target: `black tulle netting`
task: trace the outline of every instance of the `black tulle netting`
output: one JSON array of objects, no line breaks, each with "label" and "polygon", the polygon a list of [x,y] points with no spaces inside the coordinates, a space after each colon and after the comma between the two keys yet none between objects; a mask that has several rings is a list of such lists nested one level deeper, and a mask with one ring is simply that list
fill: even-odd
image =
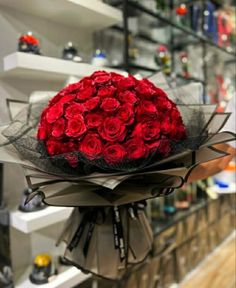
[{"label": "black tulle netting", "polygon": [[[82,174],[89,174],[93,172],[115,172],[119,171],[124,172],[129,172],[146,169],[154,164],[158,164],[158,162],[164,158],[157,154],[159,148],[146,158],[131,162],[132,161],[125,161],[121,164],[107,164],[103,159],[95,160],[89,160],[81,152],[73,152],[52,156],[48,155],[44,146],[44,143],[36,138],[38,125],[41,113],[46,104],[45,102],[41,104],[32,104],[18,114],[14,120],[7,128],[2,131],[2,135],[5,137],[5,141],[1,141],[1,145],[12,144],[24,159],[28,160],[34,164],[40,169],[45,172],[53,174],[70,176]],[[201,105],[188,106],[186,105],[177,105],[178,108],[181,113],[184,125],[186,126],[187,138],[178,142],[171,142],[171,154],[167,156],[172,156],[187,150],[196,150],[209,135],[203,130],[208,120]],[[78,159],[78,165],[76,168],[72,168],[66,160],[67,156],[76,156]]]}]

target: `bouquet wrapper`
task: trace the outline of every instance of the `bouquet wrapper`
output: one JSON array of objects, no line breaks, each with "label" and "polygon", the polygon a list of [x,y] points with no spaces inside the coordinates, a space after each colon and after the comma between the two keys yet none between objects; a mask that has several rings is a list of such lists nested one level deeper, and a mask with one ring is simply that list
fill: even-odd
[{"label": "bouquet wrapper", "polygon": [[131,205],[129,206],[111,207],[96,209],[90,207],[81,209],[75,208],[67,222],[58,243],[63,240],[67,246],[64,257],[84,272],[91,272],[97,275],[104,275],[103,277],[111,279],[116,279],[122,277],[123,273],[130,265],[142,262],[146,257],[152,246],[153,240],[152,232],[144,211],[144,206],[138,205]]},{"label": "bouquet wrapper", "polygon": [[[73,173],[69,170],[60,169],[60,165],[54,165],[51,160],[37,150],[38,144],[35,134],[41,112],[45,105],[40,99],[47,101],[53,94],[49,92],[34,93],[28,103],[9,102],[9,109],[15,112],[10,114],[14,120],[8,125],[0,128],[0,161],[5,162],[16,163],[23,167],[28,185],[33,191],[26,200],[29,201],[40,192],[46,205],[76,207],[67,222],[58,243],[65,242],[67,246],[65,253],[65,258],[80,269],[109,279],[116,279],[122,277],[127,268],[144,260],[151,249],[153,236],[145,214],[145,200],[155,197],[165,196],[182,186],[186,182],[194,167],[202,163],[229,155],[212,147],[216,144],[227,142],[235,139],[235,134],[228,132],[220,132],[230,115],[229,113],[215,113],[216,105],[205,105],[200,101],[202,92],[202,84],[192,84],[172,89],[162,74],[158,73],[150,78],[152,82],[167,92],[169,96],[177,105],[188,131],[188,138],[173,146],[173,152],[170,156],[145,163],[132,169],[109,172],[97,172],[89,169],[95,163],[89,161],[85,167],[86,173]],[[19,108],[19,113],[15,113],[17,104]],[[60,157],[54,161],[61,163]]]}]

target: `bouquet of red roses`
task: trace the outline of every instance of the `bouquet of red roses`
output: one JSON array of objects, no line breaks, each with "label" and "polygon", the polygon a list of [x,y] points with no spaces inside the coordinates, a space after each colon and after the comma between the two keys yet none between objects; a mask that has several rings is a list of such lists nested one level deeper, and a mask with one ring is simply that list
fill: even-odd
[{"label": "bouquet of red roses", "polygon": [[[166,195],[184,184],[192,168],[203,162],[227,155],[223,152],[210,148],[213,144],[234,139],[235,135],[229,132],[219,133],[222,126],[229,116],[227,113],[216,114],[214,105],[197,104],[197,100],[190,96],[194,87],[199,97],[199,92],[194,84],[182,88],[172,89],[164,82],[169,95],[176,103],[169,98],[165,92],[146,79],[138,80],[131,75],[127,77],[114,73],[99,71],[63,89],[46,104],[39,102],[30,102],[2,132],[4,146],[0,149],[0,160],[20,163],[24,167],[26,178],[30,187],[35,191],[29,195],[29,200],[40,192],[46,204],[57,206],[71,206],[76,207],[67,222],[60,239],[68,244],[65,254],[66,259],[83,270],[108,278],[117,279],[130,266],[144,260],[152,246],[152,234],[144,212],[145,199]],[[163,86],[162,77],[159,75],[153,79]]]}]

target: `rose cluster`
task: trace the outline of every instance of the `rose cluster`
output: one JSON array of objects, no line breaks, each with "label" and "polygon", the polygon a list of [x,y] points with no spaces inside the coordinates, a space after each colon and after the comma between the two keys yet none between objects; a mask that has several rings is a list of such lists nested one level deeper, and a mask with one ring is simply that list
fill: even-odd
[{"label": "rose cluster", "polygon": [[71,84],[60,91],[49,103],[42,113],[38,129],[38,139],[43,141],[49,156],[59,155],[64,154],[69,163],[72,167],[76,167],[78,162],[77,155],[81,155],[89,160],[97,160],[102,159],[108,164],[119,164],[124,162],[145,159],[150,155],[167,156],[171,150],[171,142],[176,141],[180,141],[186,137],[185,127],[179,112],[176,106],[167,96],[163,90],[154,86],[148,79],[138,80],[131,76],[125,77],[116,73],[108,73],[104,71],[97,71],[90,76],[82,79],[77,83]]}]

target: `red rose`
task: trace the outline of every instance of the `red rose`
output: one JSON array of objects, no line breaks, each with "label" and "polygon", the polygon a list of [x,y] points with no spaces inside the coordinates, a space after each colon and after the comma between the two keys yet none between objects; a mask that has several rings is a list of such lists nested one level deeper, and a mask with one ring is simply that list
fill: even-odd
[{"label": "red rose", "polygon": [[98,91],[97,96],[102,98],[109,97],[113,97],[116,91],[116,88],[113,86],[104,86],[106,87],[101,87]]},{"label": "red rose", "polygon": [[107,84],[111,79],[111,78],[110,74],[105,75],[98,76],[94,79],[94,83],[99,86],[105,84]]},{"label": "red rose", "polygon": [[59,94],[64,95],[78,92],[81,88],[82,86],[83,85],[79,82],[71,84],[70,84],[61,90]]},{"label": "red rose", "polygon": [[128,104],[125,104],[121,106],[118,111],[117,116],[117,117],[127,125],[129,125],[133,123],[134,121],[134,113],[133,108],[132,106]]},{"label": "red rose", "polygon": [[148,151],[147,147],[144,143],[140,138],[134,138],[130,140],[128,140],[125,144],[125,146],[127,153],[129,159],[135,160],[146,157],[148,153]]},{"label": "red rose", "polygon": [[77,93],[77,99],[82,101],[86,100],[90,98],[94,95],[96,91],[95,88],[94,88],[90,86],[87,87],[81,90]]},{"label": "red rose", "polygon": [[124,147],[122,145],[118,144],[110,144],[105,147],[103,153],[105,161],[109,164],[112,164],[121,163],[124,159],[126,155],[126,151]]},{"label": "red rose", "polygon": [[91,79],[95,79],[97,77],[101,76],[105,76],[109,75],[109,73],[105,71],[95,71],[90,77]]},{"label": "red rose", "polygon": [[61,118],[56,121],[54,123],[52,127],[52,136],[56,137],[57,138],[61,137],[64,133],[65,128],[65,124],[66,124],[64,119],[62,118]]},{"label": "red rose", "polygon": [[50,156],[57,155],[63,153],[62,151],[63,147],[62,143],[60,141],[56,140],[49,139],[48,141],[47,139],[45,146],[46,144],[46,149],[48,153]]},{"label": "red rose", "polygon": [[83,105],[79,103],[72,103],[74,104],[70,104],[66,109],[65,116],[67,119],[73,119],[80,118],[81,114],[85,111],[85,109]]},{"label": "red rose", "polygon": [[126,90],[134,87],[136,83],[137,80],[132,76],[130,74],[129,77],[124,77],[120,79],[118,83],[120,85],[118,85],[120,90]]},{"label": "red rose", "polygon": [[144,100],[146,101],[142,101],[137,108],[136,113],[137,111],[137,117],[139,121],[152,118],[153,119],[155,119],[157,116],[157,110],[155,105],[150,101]]},{"label": "red rose", "polygon": [[78,82],[81,84],[81,88],[86,88],[94,86],[93,85],[93,80],[89,77],[85,77]]},{"label": "red rose", "polygon": [[48,123],[52,123],[54,122],[62,116],[64,112],[63,105],[64,104],[58,103],[56,104],[50,108],[49,109],[47,112],[46,117]]},{"label": "red rose", "polygon": [[128,90],[124,91],[119,92],[119,93],[118,97],[121,102],[130,104],[133,105],[134,105],[140,100],[137,98],[135,93]]},{"label": "red rose", "polygon": [[84,138],[80,144],[80,150],[88,159],[93,160],[97,159],[101,157],[102,149],[102,142],[98,134],[94,133],[88,133]]},{"label": "red rose", "polygon": [[160,142],[160,144],[158,148],[158,153],[162,155],[163,156],[168,156],[170,154],[171,150],[170,140],[168,138],[164,137],[163,137]]},{"label": "red rose", "polygon": [[186,136],[186,131],[185,126],[180,124],[178,125],[177,126],[172,124],[171,128],[171,132],[169,134],[172,140],[179,141],[185,138]]},{"label": "red rose", "polygon": [[117,73],[113,72],[110,73],[110,74],[112,78],[110,79],[112,79],[112,83],[116,85],[114,86],[119,86],[119,81],[125,77]]},{"label": "red rose", "polygon": [[125,125],[119,118],[115,117],[107,117],[102,123],[102,124],[98,129],[98,131],[102,138],[110,142],[118,142],[123,141],[126,135],[126,130]]},{"label": "red rose", "polygon": [[157,149],[160,145],[161,144],[161,140],[158,140],[150,143],[146,143],[146,145],[151,152],[152,152],[156,150],[157,150]]},{"label": "red rose", "polygon": [[98,105],[100,102],[100,98],[98,97],[94,97],[88,100],[84,103],[84,107],[89,111],[91,111],[95,109]]},{"label": "red rose", "polygon": [[132,134],[132,137],[139,137],[143,139],[144,141],[148,141],[157,140],[160,136],[160,123],[157,121],[147,121],[149,122],[139,123],[136,125]]},{"label": "red rose", "polygon": [[108,112],[112,112],[116,111],[119,107],[120,105],[119,101],[118,101],[114,98],[105,98],[102,102],[100,106],[104,111]]},{"label": "red rose", "polygon": [[47,138],[48,134],[48,128],[50,127],[47,122],[46,120],[46,116],[48,109],[47,107],[46,109],[44,109],[41,115],[40,123],[39,124],[37,134],[37,138],[40,140],[45,140]]},{"label": "red rose", "polygon": [[78,156],[74,154],[66,154],[65,157],[67,161],[72,168],[76,168],[78,164]]},{"label": "red rose", "polygon": [[87,127],[88,128],[92,128],[100,126],[102,122],[103,118],[101,114],[99,113],[90,113],[86,115],[85,120]]},{"label": "red rose", "polygon": [[141,98],[147,97],[149,98],[153,96],[154,95],[156,95],[156,92],[153,86],[148,80],[144,79],[142,80],[140,80],[137,85],[135,89],[137,93],[138,93]]},{"label": "red rose", "polygon": [[172,126],[170,122],[170,119],[167,117],[165,117],[161,122],[161,131],[163,134],[167,134],[168,135],[172,130]]},{"label": "red rose", "polygon": [[175,107],[175,104],[170,100],[166,97],[165,98],[163,97],[158,97],[157,101],[156,99],[156,104],[158,108],[158,110],[163,112],[170,111]]},{"label": "red rose", "polygon": [[79,117],[75,119],[72,119],[68,120],[67,127],[65,134],[69,137],[79,137],[83,135],[86,131],[87,129],[84,123],[84,120],[82,116]]}]

